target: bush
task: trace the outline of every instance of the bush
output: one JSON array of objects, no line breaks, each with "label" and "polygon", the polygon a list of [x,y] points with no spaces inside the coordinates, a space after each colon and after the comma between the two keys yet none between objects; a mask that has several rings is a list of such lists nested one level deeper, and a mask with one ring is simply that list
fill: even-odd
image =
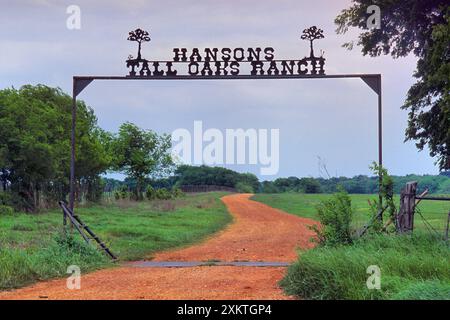
[{"label": "bush", "polygon": [[155,194],[157,199],[162,200],[167,200],[172,198],[172,194],[165,188],[161,188],[156,190],[156,194]]},{"label": "bush", "polygon": [[152,200],[156,198],[156,193],[154,188],[150,185],[148,186],[147,186],[145,194],[147,199],[150,200]]},{"label": "bush", "polygon": [[125,186],[120,187],[118,190],[114,191],[114,196],[116,200],[125,199],[129,199],[131,195],[129,191],[128,193],[128,187],[124,185]]},{"label": "bush", "polygon": [[177,198],[180,197],[184,197],[185,195],[183,191],[179,188],[178,187],[175,187],[172,189],[172,193],[173,197]]},{"label": "bush", "polygon": [[247,184],[240,182],[239,182],[235,185],[235,189],[240,193],[254,193],[254,191],[253,187]]},{"label": "bush", "polygon": [[[416,233],[412,235],[373,235],[356,240],[352,245],[332,247],[318,247],[302,253],[297,262],[289,267],[287,276],[280,282],[286,293],[306,299],[402,299],[431,297],[439,299],[446,295],[450,281],[450,255],[447,243],[428,234]],[[370,265],[378,265],[381,270],[381,290],[369,290],[365,284],[369,276],[366,271]]]},{"label": "bush", "polygon": [[12,197],[11,193],[3,191],[1,192],[0,193],[0,205],[3,205],[8,206],[12,205]]},{"label": "bush", "polygon": [[12,213],[14,213],[14,209],[12,207],[5,205],[0,205],[0,215],[14,214]]},{"label": "bush", "polygon": [[353,209],[351,205],[351,199],[345,191],[342,191],[335,194],[331,199],[322,202],[317,206],[319,220],[321,224],[321,227],[314,226],[313,228],[317,233],[320,244],[325,245],[329,245],[348,244],[352,242],[351,233],[351,224],[353,213]]}]

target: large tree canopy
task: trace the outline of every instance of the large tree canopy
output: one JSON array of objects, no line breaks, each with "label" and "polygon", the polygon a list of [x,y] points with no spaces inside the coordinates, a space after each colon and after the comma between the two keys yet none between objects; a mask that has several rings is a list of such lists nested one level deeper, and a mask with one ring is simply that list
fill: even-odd
[{"label": "large tree canopy", "polygon": [[[402,57],[412,53],[418,57],[417,69],[414,74],[417,79],[416,83],[409,89],[406,100],[402,108],[408,110],[408,126],[405,133],[407,140],[415,140],[417,146],[421,151],[427,144],[431,157],[437,157],[437,163],[441,170],[450,169],[450,101],[449,97],[450,87],[450,7],[447,0],[353,0],[353,5],[349,8],[342,11],[335,21],[338,33],[346,33],[349,27],[355,27],[366,30],[359,35],[357,43],[361,48],[363,55],[378,56],[382,54],[390,54],[395,58]],[[381,29],[367,29],[367,21],[369,14],[365,12],[370,5],[378,5],[381,10]],[[343,45],[350,49],[354,46],[352,42]]]},{"label": "large tree canopy", "polygon": [[[4,189],[8,188],[12,193],[15,206],[31,211],[46,205],[46,202],[62,199],[68,193],[68,184],[70,153],[71,97],[58,89],[40,85],[35,86],[27,85],[19,89],[5,89],[0,91],[0,178]],[[78,190],[92,187],[99,179],[98,175],[106,170],[110,164],[110,157],[103,146],[99,137],[103,132],[97,125],[97,120],[92,110],[81,101],[78,102],[77,139],[76,159]]]}]

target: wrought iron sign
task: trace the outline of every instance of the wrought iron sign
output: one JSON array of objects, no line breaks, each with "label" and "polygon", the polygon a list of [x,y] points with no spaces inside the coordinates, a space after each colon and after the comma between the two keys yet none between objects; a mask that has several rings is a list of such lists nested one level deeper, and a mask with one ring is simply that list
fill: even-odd
[{"label": "wrought iron sign", "polygon": [[202,50],[195,48],[189,50],[185,48],[174,48],[172,61],[153,61],[142,58],[141,51],[143,43],[151,40],[148,32],[141,29],[137,29],[129,33],[128,41],[138,42],[138,50],[136,59],[131,54],[126,61],[127,68],[129,68],[129,73],[127,77],[136,78],[163,77],[175,78],[180,76],[194,77],[198,76],[215,78],[227,76],[231,77],[246,74],[252,76],[294,76],[299,75],[312,76],[325,74],[325,60],[322,49],[319,57],[314,54],[314,40],[325,38],[322,30],[314,26],[304,30],[301,39],[309,41],[310,49],[310,54],[300,59],[282,60],[276,59],[274,47],[259,48],[206,48]]}]

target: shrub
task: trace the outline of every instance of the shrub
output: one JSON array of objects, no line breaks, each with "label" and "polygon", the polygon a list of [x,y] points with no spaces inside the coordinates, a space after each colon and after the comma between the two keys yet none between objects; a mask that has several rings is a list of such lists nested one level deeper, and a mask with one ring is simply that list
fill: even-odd
[{"label": "shrub", "polygon": [[249,185],[242,182],[238,182],[235,186],[236,190],[240,193],[254,193],[254,191],[253,187]]},{"label": "shrub", "polygon": [[156,198],[156,193],[154,188],[150,185],[148,186],[147,186],[145,194],[147,199],[150,200],[152,200]]},{"label": "shrub", "polygon": [[0,205],[12,205],[12,197],[11,193],[3,191],[4,192],[0,192]]},{"label": "shrub", "polygon": [[352,242],[351,235],[351,224],[353,213],[353,209],[351,205],[351,199],[345,191],[341,191],[333,195],[331,199],[322,202],[317,206],[319,220],[321,224],[321,227],[314,226],[313,228],[317,233],[319,241],[322,245],[330,245],[347,244]]},{"label": "shrub", "polygon": [[172,193],[173,197],[177,198],[180,197],[184,197],[185,195],[183,191],[179,188],[178,187],[175,187],[172,189]]},{"label": "shrub", "polygon": [[165,188],[161,188],[156,190],[156,194],[155,194],[157,199],[163,200],[167,200],[172,198],[172,194]]},{"label": "shrub", "polygon": [[14,213],[14,209],[12,207],[5,205],[0,205],[0,215],[14,214],[12,213]]}]

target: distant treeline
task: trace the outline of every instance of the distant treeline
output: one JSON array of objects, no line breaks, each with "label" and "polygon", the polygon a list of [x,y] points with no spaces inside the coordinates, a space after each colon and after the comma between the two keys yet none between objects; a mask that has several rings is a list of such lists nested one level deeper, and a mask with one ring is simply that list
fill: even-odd
[{"label": "distant treeline", "polygon": [[[308,177],[304,178],[291,177],[285,178],[279,178],[273,181],[266,181],[260,182],[255,175],[248,173],[239,173],[232,170],[220,167],[196,166],[197,167],[184,165],[178,167],[174,175],[167,178],[154,180],[146,179],[145,184],[157,189],[162,188],[170,189],[174,187],[180,187],[184,185],[209,185],[224,186],[236,188],[238,192],[269,193],[296,192],[305,193],[333,193],[337,191],[341,185],[348,193],[369,194],[378,193],[378,176],[369,177],[364,175],[360,175],[350,178],[346,177],[328,178],[330,179]],[[408,181],[418,181],[419,191],[428,189],[430,193],[439,194],[450,194],[450,172],[446,171],[438,175],[418,175],[392,176],[394,183],[394,192],[398,194]],[[109,192],[126,185],[132,191],[135,187],[135,180],[127,178],[123,181],[104,178],[105,191]]]},{"label": "distant treeline", "polygon": [[[196,166],[181,165],[176,168],[173,175],[166,178],[158,179],[146,179],[143,184],[144,188],[151,186],[156,189],[164,188],[167,189],[172,189],[176,187],[189,186],[204,186],[208,185],[215,186],[222,186],[234,188],[239,192],[247,192],[251,193],[259,191],[261,185],[256,176],[249,173],[239,173],[232,170],[220,167]],[[105,192],[112,192],[125,186],[130,190],[134,190],[136,186],[136,180],[132,178],[127,178],[123,181],[104,177],[103,181],[105,188]]]}]

